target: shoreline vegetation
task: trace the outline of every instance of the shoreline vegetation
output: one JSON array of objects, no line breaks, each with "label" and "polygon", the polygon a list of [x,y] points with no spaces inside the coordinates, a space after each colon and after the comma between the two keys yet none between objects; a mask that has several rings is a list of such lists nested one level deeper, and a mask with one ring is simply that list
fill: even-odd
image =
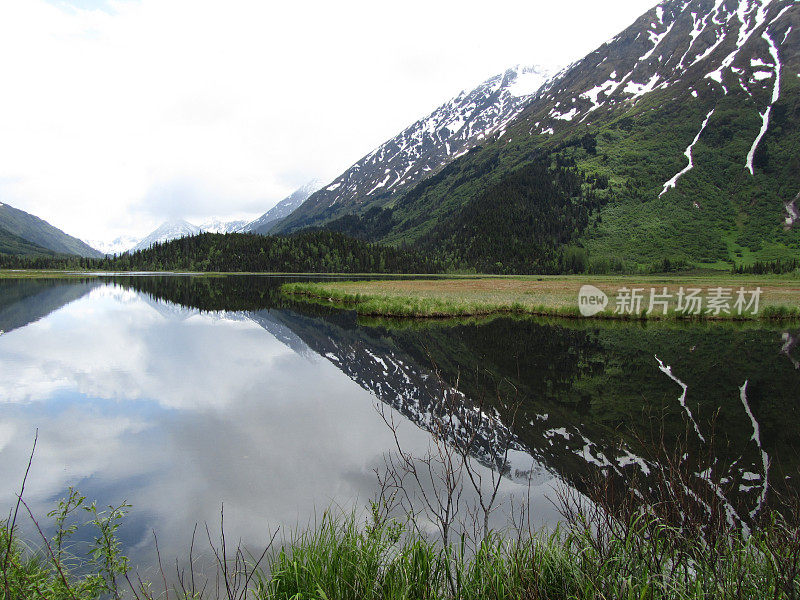
[{"label": "shoreline vegetation", "polygon": [[[90,514],[85,526],[95,528],[97,537],[86,558],[76,557],[69,537],[80,528],[60,527],[53,538],[37,545],[10,535],[10,528],[0,521],[0,599],[5,600],[100,600],[104,598],[144,600],[408,600],[554,600],[628,598],[655,600],[690,600],[711,598],[794,599],[799,592],[797,529],[778,515],[765,528],[746,536],[732,532],[719,532],[710,543],[669,526],[656,517],[645,516],[612,523],[594,532],[595,520],[576,521],[550,531],[490,532],[473,553],[456,544],[447,547],[409,530],[407,523],[386,518],[377,511],[363,523],[353,514],[326,512],[315,529],[296,533],[281,541],[274,534],[261,554],[253,554],[241,546],[223,548],[224,536],[198,543],[184,560],[189,569],[166,574],[163,565],[152,581],[141,577],[122,552],[118,533],[124,526],[125,508],[111,507],[102,512],[93,504],[75,505],[80,498],[72,489],[53,512],[53,519],[68,517],[78,508]],[[210,559],[213,573],[195,572],[197,562]]]},{"label": "shoreline vegetation", "polygon": [[[327,281],[285,283],[280,287],[284,297],[298,302],[354,311],[362,317],[398,319],[443,320],[458,318],[481,318],[507,315],[619,321],[752,322],[800,320],[800,278],[797,274],[679,273],[644,275],[481,275],[468,274],[438,275],[403,273],[386,274],[358,273],[181,271],[76,271],[25,269],[0,269],[0,279],[94,278],[118,276],[143,276],[166,275],[202,277],[246,276],[319,278]],[[604,310],[589,316],[582,315],[579,308],[579,292],[584,285],[593,286],[608,296],[608,303]],[[681,288],[686,293],[693,289],[700,291],[701,307],[693,312],[677,311]],[[638,290],[639,303],[629,301],[625,311],[615,312],[620,304],[620,294],[623,289]],[[738,290],[743,290],[745,303],[749,304],[756,289],[760,289],[757,312],[752,304],[737,313]],[[719,312],[709,308],[708,299],[719,288],[727,295]],[[650,308],[651,293],[660,299]]]},{"label": "shoreline vegetation", "polygon": [[[800,318],[800,279],[780,276],[710,275],[670,275],[666,276],[528,276],[350,281],[314,282],[298,282],[283,284],[282,290],[287,296],[336,308],[355,310],[360,316],[419,318],[473,317],[506,314],[624,320],[779,320]],[[579,309],[579,292],[584,285],[594,286],[608,296],[608,303],[604,310],[590,316],[583,316]],[[686,313],[677,311],[681,288],[686,294],[692,289],[699,289],[702,302],[698,311]],[[745,292],[744,301],[749,302],[755,289],[760,289],[757,312],[753,304],[739,315],[735,305],[740,288]],[[640,290],[640,303],[619,300],[622,289]],[[710,297],[722,288],[722,309],[709,308]],[[668,304],[655,303],[650,310],[651,293]],[[625,312],[615,312],[622,302],[627,302]]]}]

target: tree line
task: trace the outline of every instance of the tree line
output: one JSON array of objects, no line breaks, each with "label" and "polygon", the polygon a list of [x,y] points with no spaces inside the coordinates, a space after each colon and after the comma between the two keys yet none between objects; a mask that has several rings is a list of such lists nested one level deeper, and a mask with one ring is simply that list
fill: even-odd
[{"label": "tree line", "polygon": [[13,269],[17,268],[116,271],[282,272],[353,273],[439,273],[442,269],[436,258],[415,250],[369,243],[351,238],[336,232],[318,230],[285,236],[265,236],[254,234],[218,234],[206,233],[155,244],[146,250],[98,259],[82,258],[74,256],[32,257],[0,255],[0,268]]}]

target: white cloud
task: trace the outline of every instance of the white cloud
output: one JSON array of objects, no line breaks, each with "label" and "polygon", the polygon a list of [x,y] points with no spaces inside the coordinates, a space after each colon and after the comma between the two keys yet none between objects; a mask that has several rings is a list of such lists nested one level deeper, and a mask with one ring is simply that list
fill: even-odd
[{"label": "white cloud", "polygon": [[[313,176],[332,178],[368,151],[451,96],[516,63],[564,64],[585,54],[634,20],[654,0],[626,0],[612,3],[581,0],[558,2],[500,0],[493,3],[412,0],[391,5],[372,1],[279,3],[260,0],[233,0],[223,3],[193,0],[52,0],[0,3],[0,82],[0,200],[41,216],[70,233],[87,238],[111,238],[124,233],[144,234],[177,210],[185,210],[184,218],[200,220],[212,214],[234,217],[259,214]],[[159,194],[166,190],[181,190],[159,210]]]}]

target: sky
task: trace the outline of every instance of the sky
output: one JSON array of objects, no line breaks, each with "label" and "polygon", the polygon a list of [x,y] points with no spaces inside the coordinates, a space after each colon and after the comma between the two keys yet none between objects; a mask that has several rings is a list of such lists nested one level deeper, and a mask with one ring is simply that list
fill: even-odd
[{"label": "sky", "polygon": [[183,218],[197,224],[213,216],[228,219],[255,218],[312,178],[330,181],[364,155],[453,96],[518,63],[560,67],[577,60],[629,25],[657,0],[522,0],[496,0],[490,3],[467,0],[407,0],[403,2],[306,0],[279,2],[261,0],[0,0],[0,201],[25,210],[82,239],[108,241],[120,235],[143,237],[166,219]]}]

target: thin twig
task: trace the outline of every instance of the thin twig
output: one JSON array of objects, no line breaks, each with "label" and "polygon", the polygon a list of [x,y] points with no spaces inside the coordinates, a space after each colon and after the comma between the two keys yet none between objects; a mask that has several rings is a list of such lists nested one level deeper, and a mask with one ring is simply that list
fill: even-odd
[{"label": "thin twig", "polygon": [[8,541],[3,563],[3,577],[7,595],[10,599],[10,590],[7,571],[11,554],[12,544],[16,522],[26,483],[31,467],[38,439],[38,427],[35,431],[35,435],[26,470],[25,471],[20,490],[13,514],[8,532]]}]

